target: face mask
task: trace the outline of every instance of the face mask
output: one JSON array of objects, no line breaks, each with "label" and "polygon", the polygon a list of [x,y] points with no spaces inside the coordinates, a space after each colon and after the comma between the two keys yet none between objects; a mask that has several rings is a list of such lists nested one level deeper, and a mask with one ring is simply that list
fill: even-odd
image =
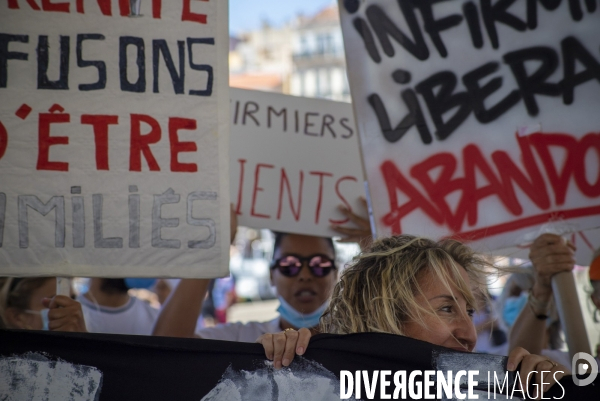
[{"label": "face mask", "polygon": [[323,305],[313,312],[309,314],[304,314],[297,311],[280,296],[279,297],[280,305],[277,310],[282,318],[288,322],[293,326],[297,328],[309,328],[316,327],[319,323],[319,319],[327,307],[330,302],[325,302]]},{"label": "face mask", "polygon": [[49,309],[46,308],[39,311],[29,310],[25,310],[26,313],[34,314],[38,314],[41,316],[42,322],[42,326],[43,324],[42,330],[47,331],[49,330],[49,319],[48,315]]},{"label": "face mask", "polygon": [[510,297],[506,299],[503,312],[503,318],[505,323],[510,327],[513,325],[522,309],[524,308],[527,302],[528,297],[526,293],[522,293],[519,297]]},{"label": "face mask", "polygon": [[125,278],[125,285],[130,289],[136,288],[139,289],[148,289],[150,288],[156,283],[157,279],[153,278]]}]

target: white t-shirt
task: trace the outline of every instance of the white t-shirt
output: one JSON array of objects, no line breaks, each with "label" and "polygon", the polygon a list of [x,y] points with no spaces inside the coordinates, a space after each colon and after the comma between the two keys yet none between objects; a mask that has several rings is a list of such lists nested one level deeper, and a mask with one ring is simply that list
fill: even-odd
[{"label": "white t-shirt", "polygon": [[88,332],[120,334],[147,335],[151,335],[154,324],[159,314],[159,310],[154,308],[147,303],[135,297],[131,296],[129,301],[123,306],[115,308],[97,305],[82,295],[76,298],[81,304]]},{"label": "white t-shirt", "polygon": [[205,339],[211,339],[228,341],[247,342],[256,342],[257,338],[264,334],[281,332],[280,323],[280,318],[278,317],[270,321],[264,322],[251,322],[243,323],[239,322],[216,325],[217,326],[204,328],[196,332],[197,335]]}]

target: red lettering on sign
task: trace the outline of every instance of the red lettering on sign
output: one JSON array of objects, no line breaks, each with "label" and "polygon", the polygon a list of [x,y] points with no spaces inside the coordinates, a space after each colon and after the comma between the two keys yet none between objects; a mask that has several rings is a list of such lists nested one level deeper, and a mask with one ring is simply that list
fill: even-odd
[{"label": "red lettering on sign", "polygon": [[96,164],[97,170],[109,170],[108,147],[108,125],[114,125],[118,124],[118,116],[104,115],[81,115],[81,124],[89,124],[93,126],[94,133]]},{"label": "red lettering on sign", "polygon": [[[19,6],[17,0],[8,0],[8,8],[11,9],[19,9]],[[27,0],[27,2],[33,10],[41,10],[41,9],[37,3],[33,0]]]},{"label": "red lettering on sign", "polygon": [[322,202],[323,188],[323,177],[326,176],[331,177],[334,175],[333,174],[325,172],[314,171],[309,173],[310,175],[314,175],[319,176],[319,186],[318,195],[315,214],[315,224],[319,224],[320,214]]},{"label": "red lettering on sign", "polygon": [[120,15],[123,16],[129,16],[131,13],[130,4],[130,0],[119,0],[119,5]]},{"label": "red lettering on sign", "polygon": [[[149,145],[159,142],[161,137],[161,129],[159,123],[153,118],[147,115],[137,114],[131,114],[131,128],[130,151],[130,171],[141,171],[141,155],[143,154],[148,164],[150,171],[160,171],[160,168],[150,149]],[[143,122],[150,126],[151,129],[149,133],[142,135],[141,132],[141,123]]]},{"label": "red lettering on sign", "polygon": [[[536,150],[542,162],[543,169],[555,195],[555,207],[565,204],[568,187],[571,182],[588,198],[600,197],[600,171],[594,171],[593,179],[586,175],[586,156],[592,151],[600,158],[600,133],[590,133],[579,139],[563,133],[535,133],[525,137],[516,136],[524,169],[519,168],[505,151],[496,151],[492,153],[493,166],[489,163],[476,145],[470,143],[462,150],[464,176],[454,177],[458,163],[454,155],[446,152],[436,154],[410,168],[411,176],[419,182],[424,189],[424,194],[406,178],[392,161],[384,161],[380,167],[387,189],[391,211],[382,217],[382,223],[390,227],[395,235],[402,233],[401,219],[419,209],[436,224],[445,225],[460,238],[473,240],[543,223],[554,218],[576,218],[600,213],[600,206],[542,213],[478,230],[460,232],[466,224],[472,227],[478,223],[478,208],[481,201],[491,197],[496,197],[511,215],[518,216],[524,212],[516,192],[515,186],[519,187],[535,206],[542,210],[550,209],[551,203],[542,173],[536,162],[532,149]],[[460,197],[454,214],[446,200],[447,195],[460,190]],[[556,161],[550,150],[551,146],[561,148],[564,154],[563,162]],[[476,178],[478,171],[487,181],[486,185],[478,186]],[[442,168],[435,182],[429,174],[434,170]],[[408,201],[400,204],[398,193],[408,197]]]},{"label": "red lettering on sign", "polygon": [[42,7],[44,11],[59,12],[64,12],[69,13],[70,11],[70,3],[66,2],[58,3],[54,3],[50,0],[42,0]]},{"label": "red lettering on sign", "polygon": [[[450,153],[439,153],[414,166],[410,171],[411,176],[418,180],[424,188],[429,198],[438,209],[444,221],[451,227],[460,227],[466,211],[459,208],[454,214],[444,198],[455,191],[459,191],[464,192],[465,185],[465,179],[461,178],[453,179],[457,164],[455,157]],[[437,180],[433,181],[429,173],[433,170],[441,167],[441,171]],[[417,196],[418,190],[415,188],[411,190],[411,196]],[[407,208],[405,212],[411,212]],[[402,186],[406,185],[401,181]]]},{"label": "red lettering on sign", "polygon": [[[191,12],[191,0],[183,0],[182,21],[190,21],[197,22],[203,24],[207,24],[207,16],[204,14],[199,14]],[[210,1],[208,0],[199,0],[202,1]]]},{"label": "red lettering on sign", "polygon": [[153,18],[158,19],[162,18],[161,17],[162,1],[160,0],[153,0],[152,3],[152,14]]},{"label": "red lettering on sign", "polygon": [[236,209],[236,214],[238,215],[242,215],[241,211],[242,203],[244,182],[245,172],[245,164],[247,160],[243,159],[237,159],[240,164],[240,176],[238,189],[238,193]]},{"label": "red lettering on sign", "polygon": [[576,184],[583,194],[591,198],[596,197],[600,195],[600,171],[597,172],[596,177],[596,183],[590,184],[587,180],[585,162],[589,150],[596,151],[596,160],[600,160],[600,134],[593,134],[589,133],[579,141],[577,153],[580,157],[578,162],[574,164],[574,176]]},{"label": "red lettering on sign", "polygon": [[[349,212],[352,213],[352,207],[346,199],[341,193],[340,188],[340,184],[345,181],[351,181],[358,182],[357,178],[352,176],[344,176],[337,180],[335,186],[335,190],[336,194],[341,201]],[[339,220],[329,219],[330,224],[344,224],[351,219],[347,218],[345,220]]]},{"label": "red lettering on sign", "polygon": [[300,220],[302,201],[302,190],[303,184],[304,174],[302,170],[300,170],[299,178],[298,201],[298,206],[296,211],[294,207],[293,196],[291,189],[289,181],[284,167],[281,170],[280,188],[278,209],[277,216],[278,221],[281,217],[283,199],[284,185],[287,189],[289,202],[292,213],[296,221]]},{"label": "red lettering on sign", "polygon": [[196,163],[182,163],[178,162],[178,154],[182,152],[197,152],[197,146],[195,142],[180,142],[178,136],[178,130],[194,130],[198,127],[195,119],[173,117],[169,119],[169,131],[170,147],[171,161],[170,165],[173,172],[197,172],[198,169]]},{"label": "red lettering on sign", "polygon": [[[381,164],[380,169],[385,182],[390,202],[390,212],[383,217],[382,222],[386,225],[391,227],[394,234],[398,234],[402,233],[400,222],[402,218],[416,210],[421,209],[431,220],[440,226],[444,221],[442,215],[426,197],[404,177],[393,161],[387,160]],[[402,192],[409,198],[408,202],[400,205],[398,197],[398,191]]]},{"label": "red lettering on sign", "polygon": [[8,136],[6,128],[4,126],[0,120],[0,158],[1,160],[4,155],[8,144]]},{"label": "red lettering on sign", "polygon": [[539,208],[543,210],[550,208],[550,200],[544,182],[542,175],[535,161],[533,153],[529,145],[527,136],[517,136],[516,136],[522,156],[521,161],[525,168],[526,174],[524,174],[505,151],[496,151],[492,153],[492,159],[499,173],[505,195],[511,198],[510,202],[515,205],[515,215],[520,215],[522,212],[522,208],[516,197],[516,193],[512,183],[513,182],[519,186],[523,191],[534,203]]},{"label": "red lettering on sign", "polygon": [[49,152],[50,146],[57,145],[65,145],[69,143],[69,138],[65,136],[50,136],[50,124],[61,123],[66,123],[70,122],[70,114],[62,114],[65,110],[59,105],[55,104],[50,108],[49,113],[39,113],[38,132],[38,156],[36,168],[38,170],[68,171],[68,163],[64,162],[49,161]]},{"label": "red lettering on sign", "polygon": [[264,188],[259,187],[259,176],[261,167],[273,169],[274,165],[258,163],[255,169],[254,181],[253,194],[251,208],[251,216],[255,217],[264,218],[270,218],[270,215],[256,213],[255,210],[256,203],[257,193],[264,190]]}]

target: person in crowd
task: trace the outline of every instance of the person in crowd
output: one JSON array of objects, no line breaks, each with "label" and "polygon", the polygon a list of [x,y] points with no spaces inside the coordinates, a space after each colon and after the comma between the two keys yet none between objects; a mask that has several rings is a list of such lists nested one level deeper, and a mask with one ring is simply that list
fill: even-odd
[{"label": "person in crowd", "polygon": [[91,278],[88,292],[77,297],[83,308],[88,331],[99,333],[150,335],[159,311],[151,306],[146,302],[128,294],[130,288],[151,288],[157,279],[125,279],[103,278]]},{"label": "person in crowd", "polygon": [[268,322],[229,323],[206,328],[194,333],[195,327],[210,280],[200,279],[182,280],[161,311],[154,330],[153,335],[184,337],[197,337],[233,341],[254,342],[261,334],[293,328],[298,329],[302,327],[313,328],[317,325],[320,317],[327,304],[332,289],[337,279],[337,267],[335,263],[335,250],[333,241],[329,238],[292,234],[277,233],[275,238],[271,277],[273,283],[276,288],[280,302],[278,317]]},{"label": "person in crowd", "polygon": [[600,248],[598,248],[593,255],[589,270],[590,283],[592,288],[592,291],[590,297],[596,308],[600,310]]},{"label": "person in crowd", "polygon": [[[260,335],[274,331],[307,328],[316,332],[320,316],[325,309],[332,290],[337,280],[338,267],[335,262],[336,256],[334,243],[331,238],[283,233],[276,233],[271,270],[271,281],[276,288],[280,304],[278,309],[279,315],[275,319],[265,322],[231,323],[218,325],[195,331],[196,323],[201,311],[210,280],[200,279],[181,280],[177,288],[163,307],[154,329],[153,336],[194,337],[234,341],[255,342]],[[339,210],[350,220],[359,228],[343,231],[348,227],[336,226],[345,236],[340,241],[366,243],[371,236],[370,227],[367,220],[345,208]],[[232,234],[237,227],[237,218],[232,210],[231,224]]]},{"label": "person in crowd", "polygon": [[[467,246],[455,240],[447,239],[438,242],[408,235],[402,235],[376,240],[369,249],[361,253],[344,272],[334,289],[331,301],[321,320],[321,331],[325,333],[342,334],[365,332],[387,333],[405,336],[463,352],[473,352],[477,338],[476,330],[472,320],[476,305],[474,293],[484,291],[486,269],[490,267],[485,259],[477,255]],[[308,346],[311,334],[310,330],[302,330],[263,334],[257,341],[264,346],[267,358],[274,361],[274,367],[286,366],[291,362],[295,354],[302,355]],[[513,372],[521,363],[520,376],[525,377],[532,371],[550,371],[549,375],[560,381],[567,369],[546,357],[531,354],[522,348],[516,348],[509,355],[507,369]],[[538,384],[540,380],[539,374],[534,375]],[[543,377],[547,380],[554,384],[554,379]]]},{"label": "person in crowd", "polygon": [[554,302],[551,281],[554,275],[564,272],[571,272],[575,264],[574,252],[575,248],[571,243],[560,236],[553,234],[542,234],[532,243],[529,256],[533,266],[530,288],[523,288],[530,291],[522,296],[526,296],[526,300],[509,333],[509,348],[522,347],[533,353],[546,355],[566,365],[571,364],[567,353],[559,350],[563,344],[560,334],[560,323]]},{"label": "person in crowd", "polygon": [[42,330],[80,332],[86,332],[86,325],[81,304],[70,297],[62,295],[56,295],[56,277],[37,277],[35,278],[5,278],[0,291],[0,319],[6,328],[13,329]]}]

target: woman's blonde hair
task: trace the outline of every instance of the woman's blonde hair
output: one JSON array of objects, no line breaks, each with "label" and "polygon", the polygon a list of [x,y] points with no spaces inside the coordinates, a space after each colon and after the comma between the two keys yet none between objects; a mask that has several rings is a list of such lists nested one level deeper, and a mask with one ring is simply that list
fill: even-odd
[{"label": "woman's blonde hair", "polygon": [[[446,239],[437,242],[429,239],[406,235],[400,235],[375,241],[370,248],[358,255],[344,271],[333,291],[331,302],[321,319],[321,332],[339,334],[345,334],[363,332],[379,332],[403,335],[403,323],[408,321],[423,322],[423,315],[436,313],[429,305],[418,304],[415,297],[424,291],[418,280],[428,272],[441,281],[451,294],[452,283],[459,290],[469,306],[475,308],[476,303],[472,290],[480,291],[484,288],[486,271],[490,265],[483,257],[477,255],[471,248],[456,240]],[[461,275],[460,268],[465,270],[471,282],[466,282]]]}]

